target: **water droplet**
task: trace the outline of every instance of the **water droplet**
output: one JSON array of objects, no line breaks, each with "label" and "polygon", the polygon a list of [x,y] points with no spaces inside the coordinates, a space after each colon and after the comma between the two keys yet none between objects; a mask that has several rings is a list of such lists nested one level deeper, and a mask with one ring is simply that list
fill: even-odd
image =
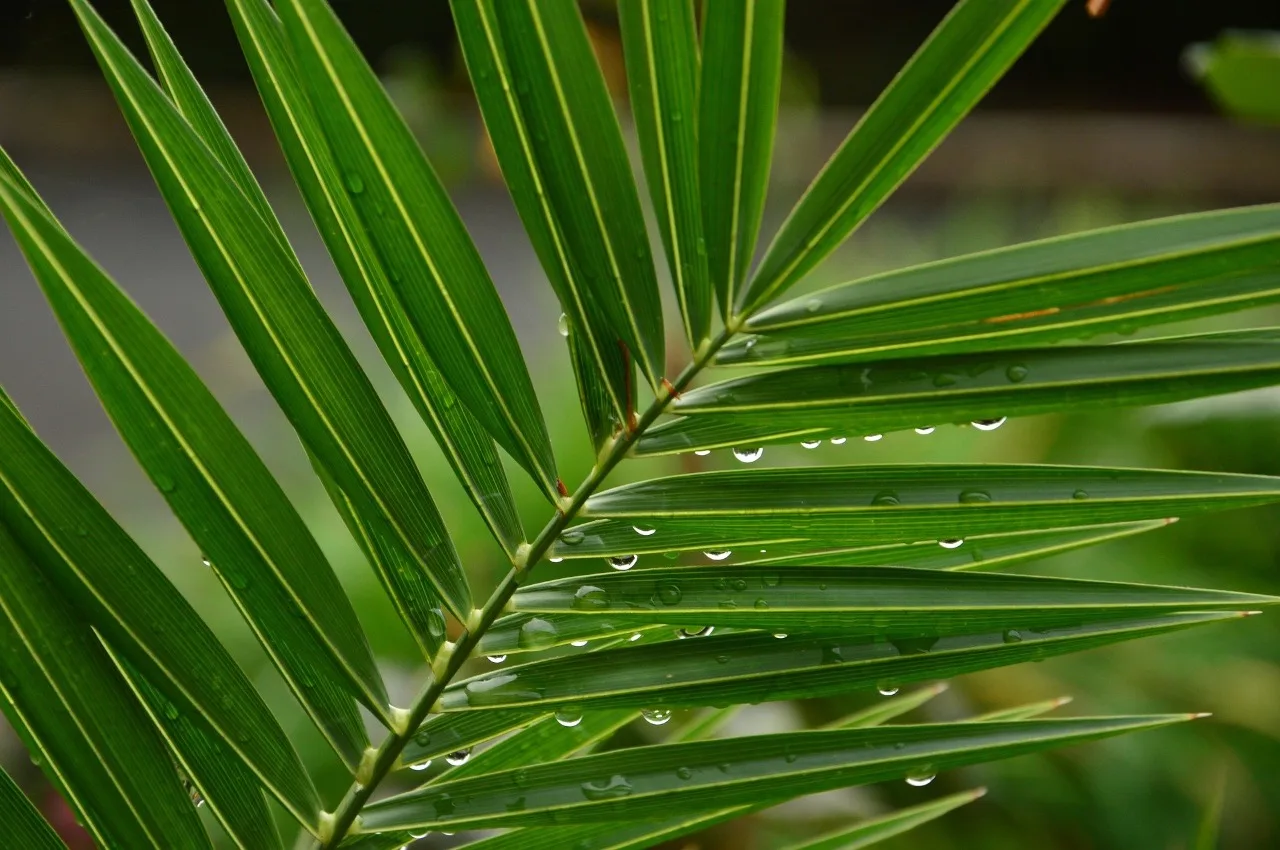
[{"label": "water droplet", "polygon": [[548,559],[550,563],[560,563],[564,561],[564,557],[552,557]]},{"label": "water droplet", "polygon": [[1007,421],[1007,417],[999,417],[999,418],[976,420],[971,422],[972,426],[983,431],[992,431],[998,428]]},{"label": "water droplet", "polygon": [[588,800],[597,801],[613,799],[625,797],[631,794],[633,788],[623,775],[614,775],[608,779],[584,783],[581,786],[582,793]]},{"label": "water droplet", "polygon": [[821,309],[822,305],[821,301],[817,298],[806,301],[805,308],[808,313],[815,313]]},{"label": "water droplet", "polygon": [[580,648],[588,645],[590,641],[586,640],[576,640],[570,642],[571,646]]},{"label": "water droplet", "polygon": [[434,637],[441,638],[446,634],[446,622],[444,612],[440,609],[432,609],[428,612],[426,625],[429,633]]},{"label": "water droplet", "polygon": [[800,445],[806,449],[814,449],[820,446],[822,441],[820,440],[813,440],[809,441],[801,441]]},{"label": "water droplet", "polygon": [[533,618],[522,625],[518,633],[517,644],[523,649],[540,649],[549,647],[555,644],[558,637],[556,627],[548,621],[540,618]]},{"label": "water droplet", "polygon": [[1006,376],[1009,381],[1015,383],[1023,381],[1027,376],[1029,372],[1028,368],[1024,365],[1020,364],[1012,364],[1006,370]]},{"label": "water droplet", "polygon": [[679,558],[681,553],[679,551],[671,550],[663,553],[663,557],[669,560],[675,560]]},{"label": "water droplet", "polygon": [[638,562],[638,555],[632,554],[633,555],[616,556],[609,558],[610,565],[615,569],[622,571],[631,569]]},{"label": "water droplet", "polygon": [[471,748],[464,749],[452,752],[446,755],[445,759],[448,764],[454,766],[459,766],[465,764],[471,756]]},{"label": "water droplet", "polygon": [[212,567],[212,563],[210,559],[206,556],[202,556],[202,565],[207,568]]},{"label": "water droplet", "polygon": [[948,549],[955,549],[959,547],[964,543],[963,539],[955,538],[950,538],[948,539],[942,539],[938,540],[938,544],[942,547]]},{"label": "water droplet", "polygon": [[877,683],[877,691],[883,696],[887,697],[896,695],[900,689],[898,685],[886,682]]},{"label": "water droplet", "polygon": [[562,337],[568,337],[570,332],[568,319],[566,314],[562,312],[559,316],[557,323],[557,330]]},{"label": "water droplet", "polygon": [[871,506],[896,506],[900,504],[900,500],[896,491],[890,490],[883,490],[875,494],[871,502]]},{"label": "water droplet", "polygon": [[635,633],[630,636],[628,640],[631,642],[633,642],[641,639],[642,635],[641,633]]},{"label": "water droplet", "polygon": [[681,767],[676,770],[676,774],[680,779],[687,780],[693,777],[693,771],[686,767]]},{"label": "water droplet", "polygon": [[633,526],[633,530],[639,535],[644,536],[651,536],[656,532],[656,528],[641,526]]},{"label": "water droplet", "polygon": [[835,437],[830,439],[830,443],[833,445],[843,445],[847,441],[847,437]]},{"label": "water droplet", "polygon": [[424,838],[430,835],[430,830],[425,830],[418,832],[408,831],[409,836],[414,839],[419,839]]},{"label": "water droplet", "polygon": [[733,453],[736,459],[744,463],[752,463],[760,459],[763,454],[764,450],[761,446],[760,448],[742,449],[734,448]]},{"label": "water droplet", "polygon": [[1084,500],[1090,497],[1086,490],[1078,489],[1073,492],[1072,497],[1075,500]]},{"label": "water droplet", "polygon": [[933,385],[940,388],[950,386],[955,384],[958,378],[954,375],[946,372],[941,372],[934,376],[933,381]]},{"label": "water droplet", "polygon": [[711,450],[709,449],[703,449],[699,450],[695,450],[694,453],[697,456],[706,456],[710,454]]},{"label": "water droplet", "polygon": [[156,486],[164,493],[173,493],[177,488],[176,482],[170,477],[164,474],[156,474],[153,479]]},{"label": "water droplet", "polygon": [[575,727],[581,723],[583,716],[581,709],[574,707],[567,707],[555,712],[555,719],[558,724],[564,727]]},{"label": "water droplet", "polygon": [[676,584],[672,583],[664,583],[658,589],[658,596],[660,601],[666,605],[678,605],[682,598],[682,592]]},{"label": "water droplet", "polygon": [[721,550],[719,551],[707,551],[703,554],[709,559],[715,561],[721,561],[726,559],[732,554],[732,550]]},{"label": "water droplet", "polygon": [[641,712],[643,718],[651,725],[662,725],[668,722],[672,716],[672,710],[663,708],[656,708],[652,709],[646,709]]},{"label": "water droplet", "polygon": [[577,545],[582,543],[585,538],[585,534],[581,530],[573,529],[568,529],[561,533],[560,538],[563,543],[567,545]]},{"label": "water droplet", "polygon": [[576,610],[599,610],[609,607],[608,593],[604,589],[591,585],[583,585],[576,590],[571,605]]},{"label": "water droplet", "polygon": [[689,628],[681,627],[676,633],[678,638],[682,639],[707,636],[714,632],[714,627],[710,626],[702,626],[704,627]]},{"label": "water droplet", "polygon": [[978,489],[965,489],[959,495],[959,502],[965,504],[986,504],[992,501],[990,493],[984,490]]},{"label": "water droplet", "polygon": [[427,760],[411,764],[409,768],[414,771],[423,771],[429,768],[432,762],[431,758]]},{"label": "water droplet", "polygon": [[487,660],[494,664],[501,664],[506,660],[507,656],[505,655],[494,655],[490,656],[487,656]]},{"label": "water droplet", "polygon": [[1022,641],[1022,634],[1016,629],[1008,629],[1003,632],[1003,642],[1007,644],[1010,643],[1017,643]]},{"label": "water droplet", "polygon": [[924,427],[919,427],[914,429],[916,434],[923,435],[927,435],[931,434],[936,430],[936,426],[926,426]]},{"label": "water droplet", "polygon": [[789,636],[785,633],[774,633],[773,636],[776,639],[785,639]]},{"label": "water droplet", "polygon": [[882,434],[874,434],[870,435],[866,435],[863,439],[868,442],[875,442],[881,440],[883,436]]},{"label": "water droplet", "polygon": [[931,768],[926,768],[907,774],[906,781],[909,785],[919,787],[925,786],[933,781],[936,775]]},{"label": "water droplet", "polygon": [[202,795],[193,782],[189,779],[184,778],[183,781],[184,788],[187,792],[191,801],[196,808],[200,808],[204,805],[205,801]]},{"label": "water droplet", "polygon": [[345,182],[348,189],[352,194],[362,194],[365,188],[365,185],[361,176],[355,173],[347,173],[345,176]]}]

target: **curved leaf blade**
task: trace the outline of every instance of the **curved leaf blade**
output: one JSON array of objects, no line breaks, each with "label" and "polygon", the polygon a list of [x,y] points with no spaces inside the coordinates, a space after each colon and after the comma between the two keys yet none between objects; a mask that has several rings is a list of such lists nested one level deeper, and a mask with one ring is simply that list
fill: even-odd
[{"label": "curved leaf blade", "polygon": [[1169,614],[1153,618],[1019,632],[1020,640],[1009,640],[1005,630],[891,641],[880,635],[792,635],[781,641],[766,633],[714,634],[684,641],[634,645],[518,665],[450,684],[438,704],[445,712],[484,713],[522,708],[541,712],[564,709],[639,708],[715,705],[830,696],[878,686],[946,678],[970,672],[1039,659],[1240,616],[1233,613]]},{"label": "curved leaf blade", "polygon": [[725,318],[734,315],[739,292],[754,255],[767,190],[775,135],[782,68],[785,0],[707,0],[702,9],[702,64],[698,95],[698,159],[704,230],[710,271]]},{"label": "curved leaf blade", "polygon": [[373,804],[366,811],[363,821],[367,829],[380,830],[433,825],[461,829],[499,826],[597,822],[621,818],[640,819],[668,813],[674,805],[688,812],[724,809],[727,805],[757,803],[762,797],[776,801],[814,792],[897,778],[926,766],[933,772],[1161,726],[1189,719],[1181,715],[971,724],[951,724],[803,732],[636,748],[430,786]]},{"label": "curved leaf blade", "polygon": [[41,201],[20,191],[4,172],[10,165],[0,151],[0,205],[104,408],[140,463],[212,565],[290,687],[339,754],[354,769],[369,741],[352,696],[357,697],[379,716],[387,717],[387,695],[353,609],[317,543],[258,455],[180,354],[115,284],[58,225]]},{"label": "curved leaf blade", "polygon": [[719,363],[814,363],[1026,347],[1192,319],[1274,302],[1280,297],[1280,206],[1268,205],[1179,216],[1067,235],[915,266],[860,279],[770,307],[751,319],[748,329],[762,336],[730,342],[719,354]]},{"label": "curved leaf blade", "polygon": [[652,386],[657,388],[665,369],[662,311],[647,231],[618,121],[576,3],[571,0],[505,0],[491,3],[524,124],[532,131],[527,140],[569,253],[589,293]]},{"label": "curved leaf blade", "polygon": [[714,566],[697,568],[675,567],[576,576],[522,587],[511,600],[514,611],[534,615],[546,614],[635,625],[694,625],[796,632],[864,632],[902,637],[951,634],[1007,628],[1035,629],[1107,620],[1145,617],[1180,611],[1250,609],[1278,602],[1280,598],[1244,593],[1167,586],[973,572],[954,573],[897,567],[796,566],[784,572],[772,566]]},{"label": "curved leaf blade", "polygon": [[369,382],[309,286],[295,257],[281,244],[214,155],[85,0],[72,0],[73,7],[153,174],[193,254],[254,365],[296,430],[362,511],[381,516],[428,573],[456,614],[466,617],[471,609],[469,588],[438,513],[403,442]]},{"label": "curved leaf blade", "polygon": [[31,850],[66,850],[66,846],[23,793],[4,770],[0,770],[0,830],[19,846]]},{"label": "curved leaf blade", "polygon": [[686,338],[694,351],[710,337],[714,298],[703,232],[697,133],[698,129],[697,94],[700,70],[699,53],[693,3],[683,0],[622,0],[618,9],[631,102],[647,183],[683,321]]},{"label": "curved leaf blade", "polygon": [[904,180],[998,80],[1064,4],[1064,0],[960,0],[857,124],[793,209],[766,252],[744,296],[744,312],[751,313],[797,281],[836,248]]},{"label": "curved leaf blade", "polygon": [[52,586],[4,523],[0,523],[0,682],[4,711],[35,740],[44,761],[100,846],[209,848],[211,844],[181,786],[166,748],[111,666],[90,626]]},{"label": "curved leaf blade", "polygon": [[1072,697],[1066,696],[992,711],[973,717],[969,722],[1008,721],[1029,719],[1041,716],[1071,702]]},{"label": "curved leaf blade", "polygon": [[321,0],[289,0],[276,5],[302,82],[306,87],[350,199],[382,261],[388,277],[420,339],[448,384],[490,434],[529,472],[553,500],[556,495],[555,463],[542,415],[510,321],[476,249],[437,176],[374,73],[332,10]]},{"label": "curved leaf blade", "polygon": [[180,710],[197,714],[299,822],[313,829],[320,810],[319,798],[287,737],[239,667],[193,609],[137,545],[29,429],[11,403],[0,392],[0,517],[30,556],[114,648],[147,675]]}]

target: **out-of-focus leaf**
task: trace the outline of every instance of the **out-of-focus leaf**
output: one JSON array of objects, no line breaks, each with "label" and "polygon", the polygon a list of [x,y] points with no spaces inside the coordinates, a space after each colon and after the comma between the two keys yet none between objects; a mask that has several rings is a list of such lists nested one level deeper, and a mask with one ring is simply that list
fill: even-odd
[{"label": "out-of-focus leaf", "polygon": [[1047,713],[1071,702],[1071,697],[1064,696],[1038,702],[991,711],[971,718],[970,722],[1009,721],[1031,719]]},{"label": "out-of-focus leaf", "polygon": [[66,850],[66,846],[5,771],[0,770],[0,829],[9,841],[26,850]]},{"label": "out-of-focus leaf", "polygon": [[577,576],[521,587],[510,603],[514,611],[525,614],[570,616],[587,620],[597,618],[635,626],[667,624],[746,628],[784,632],[864,632],[897,636],[952,634],[1002,628],[1035,629],[1111,619],[1136,618],[1180,611],[1252,609],[1278,602],[1280,598],[1246,593],[1100,581],[893,567],[795,566],[783,571],[771,566],[718,565],[697,568],[673,567]]},{"label": "out-of-focus leaf", "polygon": [[[166,747],[115,671],[90,626],[48,580],[5,523],[0,521],[0,685],[4,699],[0,707],[36,741],[46,770],[53,774],[95,841],[102,847],[144,847],[207,848],[211,845],[179,781]],[[26,848],[6,832],[2,841],[8,846]]]},{"label": "out-of-focus leaf", "polygon": [[588,296],[608,318],[616,338],[623,341],[652,386],[657,387],[665,369],[662,309],[645,225],[619,125],[575,0],[501,0],[489,4],[497,20],[505,63],[516,84],[515,92],[524,125],[531,131],[524,137],[565,245]]},{"label": "out-of-focus leaf", "polygon": [[1184,54],[1184,65],[1225,112],[1243,119],[1267,123],[1280,123],[1280,33],[1272,31],[1227,30],[1212,42],[1191,45]]},{"label": "out-of-focus leaf", "polygon": [[929,773],[1180,722],[1186,715],[971,724],[922,725],[790,733],[636,748],[589,756],[429,786],[372,804],[362,817],[365,828],[376,831],[424,826],[454,829],[595,822],[620,819],[642,819],[669,813],[674,806],[690,813],[758,802],[763,798],[776,800],[925,772]]},{"label": "out-of-focus leaf", "polygon": [[320,810],[319,798],[288,739],[248,680],[204,622],[140,548],[29,429],[10,402],[0,392],[0,517],[47,577],[76,605],[116,651],[138,667],[164,694],[177,711],[196,714],[300,822],[313,829]]},{"label": "out-of-focus leaf", "polygon": [[761,336],[741,339],[722,349],[718,362],[751,364],[864,360],[1018,348],[1134,330],[1148,326],[1243,309],[1280,300],[1280,206],[1269,205],[1186,215],[1068,235],[877,274],[773,306],[752,318],[747,327]]},{"label": "out-of-focus leaf", "polygon": [[[523,537],[512,494],[491,438],[466,406],[457,402],[457,397],[440,373],[380,259],[353,202],[288,51],[279,21],[265,0],[230,0],[228,4],[245,54],[283,152],[320,233],[360,313],[393,373],[434,436],[483,518],[508,553],[514,553]],[[422,600],[411,594],[396,604],[421,607]],[[391,594],[408,591],[389,588]]]},{"label": "out-of-focus leaf", "polygon": [[905,179],[998,80],[1064,4],[1064,0],[960,0],[862,118],[793,209],[766,252],[744,296],[745,312],[750,313],[796,282],[837,247]]},{"label": "out-of-focus leaf", "polygon": [[628,356],[593,295],[593,286],[580,262],[572,254],[545,183],[530,128],[521,114],[516,95],[517,86],[504,51],[492,0],[450,0],[455,27],[484,121],[506,184],[540,262],[565,312],[570,351],[588,429],[597,450],[616,429],[628,424],[634,406],[633,369]]},{"label": "out-of-focus leaf", "polygon": [[714,298],[702,226],[702,205],[698,159],[698,115],[699,53],[693,3],[688,0],[623,0],[618,7],[631,104],[649,189],[688,341],[693,349],[709,338]]},{"label": "out-of-focus leaf", "polygon": [[904,694],[891,696],[876,703],[865,709],[852,713],[829,724],[826,728],[864,728],[882,725],[925,704],[947,690],[948,686],[945,681]]},{"label": "out-of-focus leaf", "polygon": [[387,717],[387,695],[354,611],[317,543],[261,459],[181,355],[114,283],[60,227],[44,204],[8,178],[12,165],[0,151],[0,206],[106,411],[140,463],[203,552],[294,693],[337,751],[354,770],[369,740],[353,698],[358,698],[378,716]]},{"label": "out-of-focus leaf", "polygon": [[987,789],[980,788],[948,796],[934,801],[887,814],[832,831],[816,838],[803,840],[786,846],[785,850],[857,850],[901,834],[944,815],[983,796]]},{"label": "out-of-focus leaf", "polygon": [[698,138],[703,222],[710,273],[726,318],[734,314],[738,293],[753,258],[767,191],[775,136],[782,67],[785,0],[707,0],[702,7],[702,63],[698,97]]},{"label": "out-of-focus leaf", "polygon": [[456,614],[465,618],[471,610],[469,588],[437,511],[405,446],[370,383],[315,296],[293,254],[278,239],[209,148],[85,0],[72,0],[72,5],[140,147],[185,239],[251,360],[299,434],[361,511],[381,517],[420,561]]},{"label": "out-of-focus leaf", "polygon": [[563,709],[680,707],[809,698],[957,676],[965,673],[1039,659],[1240,616],[1233,613],[1195,613],[1010,633],[1006,630],[945,636],[892,639],[886,635],[791,635],[781,641],[768,633],[712,634],[681,641],[641,644],[513,666],[450,684],[437,704],[446,712],[481,713],[517,709],[546,712]]}]

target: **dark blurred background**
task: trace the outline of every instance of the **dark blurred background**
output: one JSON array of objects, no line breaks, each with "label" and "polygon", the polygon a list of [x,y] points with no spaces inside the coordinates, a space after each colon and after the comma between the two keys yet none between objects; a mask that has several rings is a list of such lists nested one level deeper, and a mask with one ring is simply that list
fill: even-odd
[{"label": "dark blurred background", "polygon": [[[820,285],[891,267],[1029,239],[1177,212],[1280,200],[1280,130],[1224,118],[1182,66],[1183,50],[1230,28],[1280,28],[1277,0],[1115,0],[1102,19],[1089,18],[1083,0],[1071,3],[977,111],[807,285]],[[1274,616],[968,677],[914,716],[943,720],[1064,694],[1076,697],[1068,712],[1213,711],[1214,719],[1176,728],[942,775],[925,789],[900,783],[822,795],[672,846],[764,850],[802,833],[975,785],[989,786],[989,796],[938,823],[884,845],[891,848],[1189,848],[1218,784],[1226,783],[1221,848],[1280,847],[1280,621]],[[272,464],[332,557],[402,700],[422,677],[409,644],[310,473],[305,458],[244,357],[173,226],[63,0],[0,0],[0,141],[70,229],[184,351]],[[498,178],[469,90],[444,0],[332,0],[414,127],[467,221],[510,310],[540,393],[567,481],[584,475],[590,463],[553,300]],[[346,786],[343,778],[199,560],[199,554],[136,467],[97,405],[8,232],[0,236],[0,380],[42,435],[197,603],[273,701],[331,796]],[[991,434],[946,427],[929,437],[894,433],[877,443],[767,452],[774,463],[1002,460],[1148,465],[1280,474],[1280,394],[1269,390],[1164,408],[1018,420]],[[947,0],[792,0],[788,8],[787,65],[773,185],[763,241],[853,122],[951,5]],[[221,3],[216,0],[152,0],[258,173],[317,288],[365,360],[410,440],[479,586],[491,584],[501,567],[498,553],[364,333],[282,165]],[[1272,508],[1183,522],[1153,534],[1028,565],[1029,572],[1280,592],[1280,512]],[[762,706],[743,712],[733,733],[815,724],[880,698],[873,694],[811,704]],[[584,3],[602,64],[625,117],[625,85],[612,3]],[[0,759],[69,831],[73,825],[6,729],[0,729]],[[98,0],[97,7],[145,55],[126,0]],[[1200,328],[1280,325],[1273,308],[1196,325]],[[734,462],[712,457],[645,462],[624,475]],[[513,473],[530,525],[541,524],[546,505]],[[645,726],[626,733],[632,742],[658,734]],[[437,836],[422,847],[450,846]]]}]

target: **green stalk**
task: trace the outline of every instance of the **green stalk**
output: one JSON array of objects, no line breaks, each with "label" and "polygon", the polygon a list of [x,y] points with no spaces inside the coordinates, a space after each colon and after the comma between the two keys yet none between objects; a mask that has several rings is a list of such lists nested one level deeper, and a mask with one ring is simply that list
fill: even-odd
[{"label": "green stalk", "polygon": [[[717,352],[741,327],[746,319],[735,317],[697,354],[668,388],[663,388],[639,418],[635,428],[616,437],[562,510],[557,511],[530,545],[514,559],[513,567],[494,590],[482,608],[476,611],[451,649],[446,648],[436,660],[426,682],[408,710],[401,731],[392,731],[366,761],[366,765],[322,828],[323,836],[313,845],[320,850],[334,850],[351,830],[364,806],[394,765],[400,754],[444,690],[469,658],[483,636],[502,611],[521,583],[579,511],[588,498],[597,491],[617,464],[625,457],[635,442],[665,409],[670,400],[688,385],[714,357]],[[443,670],[434,670],[443,661]]]}]

